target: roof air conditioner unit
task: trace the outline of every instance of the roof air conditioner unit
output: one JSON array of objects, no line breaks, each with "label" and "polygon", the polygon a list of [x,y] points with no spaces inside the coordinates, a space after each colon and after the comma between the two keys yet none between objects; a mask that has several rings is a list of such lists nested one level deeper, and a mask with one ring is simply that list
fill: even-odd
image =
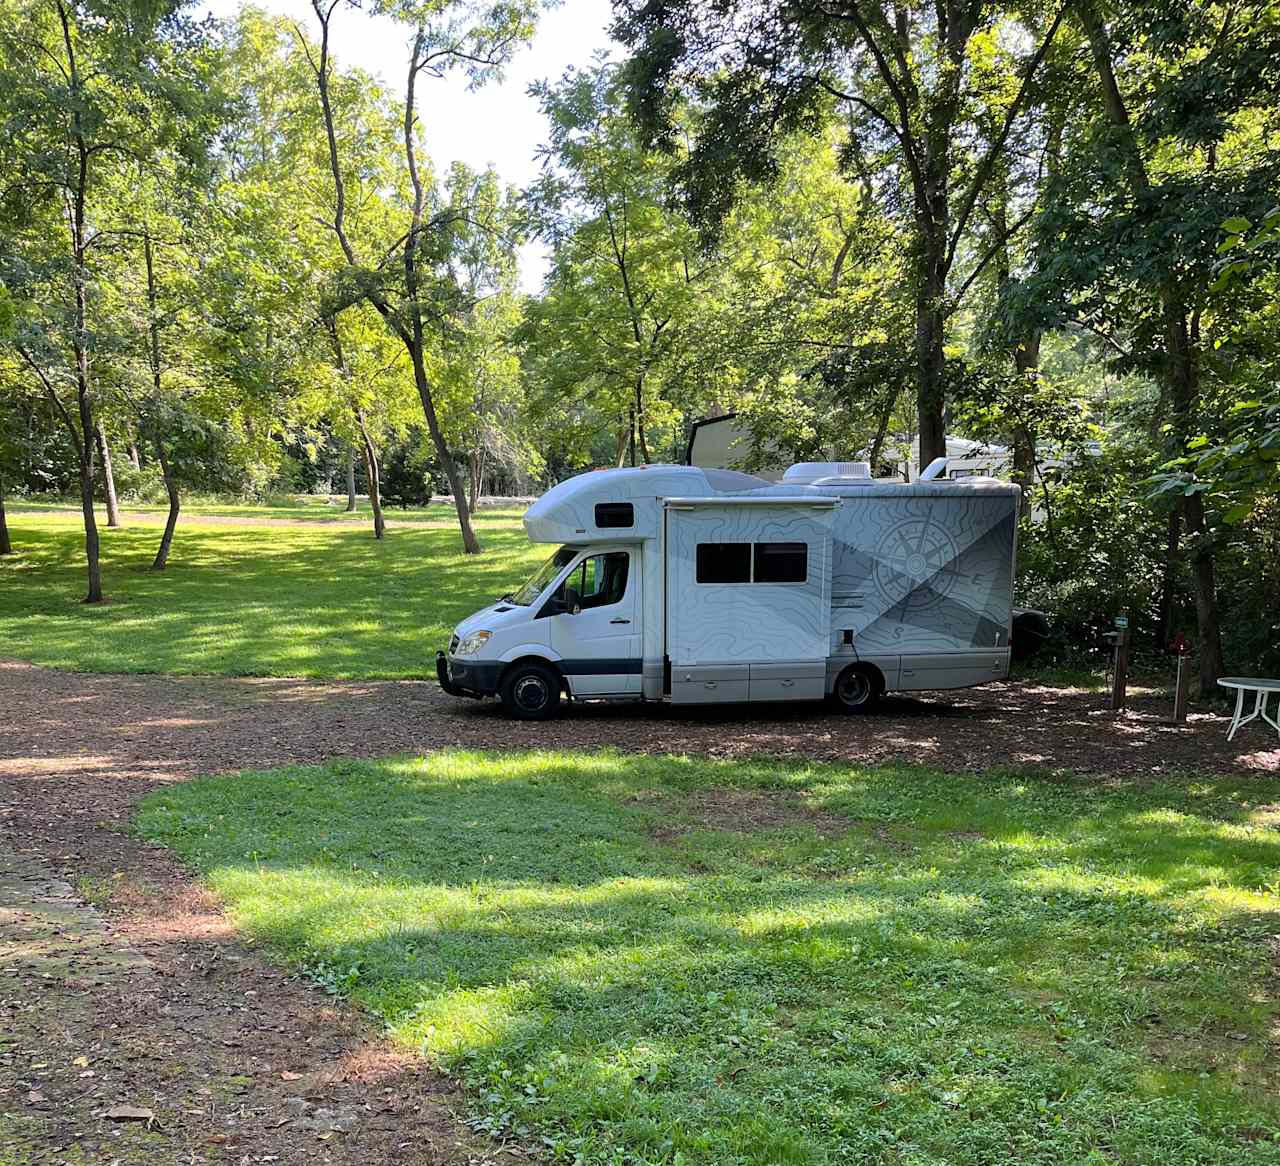
[{"label": "roof air conditioner unit", "polygon": [[820,479],[828,478],[857,479],[869,479],[871,475],[869,462],[807,462],[794,464],[786,470],[783,476],[783,482],[799,485],[804,484],[811,484]]}]

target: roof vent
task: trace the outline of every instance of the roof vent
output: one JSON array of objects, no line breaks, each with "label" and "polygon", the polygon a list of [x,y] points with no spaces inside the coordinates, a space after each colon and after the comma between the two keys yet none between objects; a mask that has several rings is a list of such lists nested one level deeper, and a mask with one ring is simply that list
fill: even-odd
[{"label": "roof vent", "polygon": [[793,465],[786,470],[783,476],[783,481],[792,484],[811,484],[820,479],[826,478],[857,479],[869,479],[871,475],[869,462],[807,462]]}]

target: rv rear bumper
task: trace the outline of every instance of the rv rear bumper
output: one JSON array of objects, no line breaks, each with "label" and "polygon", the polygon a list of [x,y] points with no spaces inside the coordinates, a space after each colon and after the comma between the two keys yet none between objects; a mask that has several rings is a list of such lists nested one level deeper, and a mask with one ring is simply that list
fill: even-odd
[{"label": "rv rear bumper", "polygon": [[442,689],[449,695],[479,698],[496,695],[503,664],[499,662],[463,662],[449,658],[445,651],[438,651],[436,657],[437,677]]}]

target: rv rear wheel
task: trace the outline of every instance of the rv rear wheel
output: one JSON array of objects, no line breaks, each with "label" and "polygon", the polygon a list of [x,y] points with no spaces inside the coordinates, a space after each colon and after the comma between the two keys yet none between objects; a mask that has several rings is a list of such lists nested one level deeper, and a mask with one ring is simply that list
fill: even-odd
[{"label": "rv rear wheel", "polygon": [[840,710],[849,713],[862,713],[872,709],[881,694],[882,686],[880,675],[875,668],[869,665],[854,665],[844,670],[837,679],[832,694],[834,702]]},{"label": "rv rear wheel", "polygon": [[549,719],[559,714],[560,706],[561,684],[558,674],[551,668],[542,664],[532,662],[512,666],[502,681],[500,694],[502,705],[508,714],[518,719],[531,720]]}]

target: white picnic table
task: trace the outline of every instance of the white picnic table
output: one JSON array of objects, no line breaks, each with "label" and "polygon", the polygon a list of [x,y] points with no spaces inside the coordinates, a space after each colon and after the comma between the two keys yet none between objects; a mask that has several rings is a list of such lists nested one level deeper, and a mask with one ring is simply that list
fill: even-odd
[{"label": "white picnic table", "polygon": [[[1280,722],[1271,718],[1267,713],[1266,708],[1267,701],[1271,693],[1280,694],[1280,679],[1237,677],[1225,677],[1216,681],[1221,687],[1237,690],[1237,699],[1233,719],[1227,735],[1227,740],[1231,741],[1238,729],[1243,725],[1254,719],[1260,717],[1280,733]],[[1247,692],[1253,692],[1255,696],[1253,711],[1247,716],[1242,716]],[[1276,711],[1280,715],[1280,700]]]}]

